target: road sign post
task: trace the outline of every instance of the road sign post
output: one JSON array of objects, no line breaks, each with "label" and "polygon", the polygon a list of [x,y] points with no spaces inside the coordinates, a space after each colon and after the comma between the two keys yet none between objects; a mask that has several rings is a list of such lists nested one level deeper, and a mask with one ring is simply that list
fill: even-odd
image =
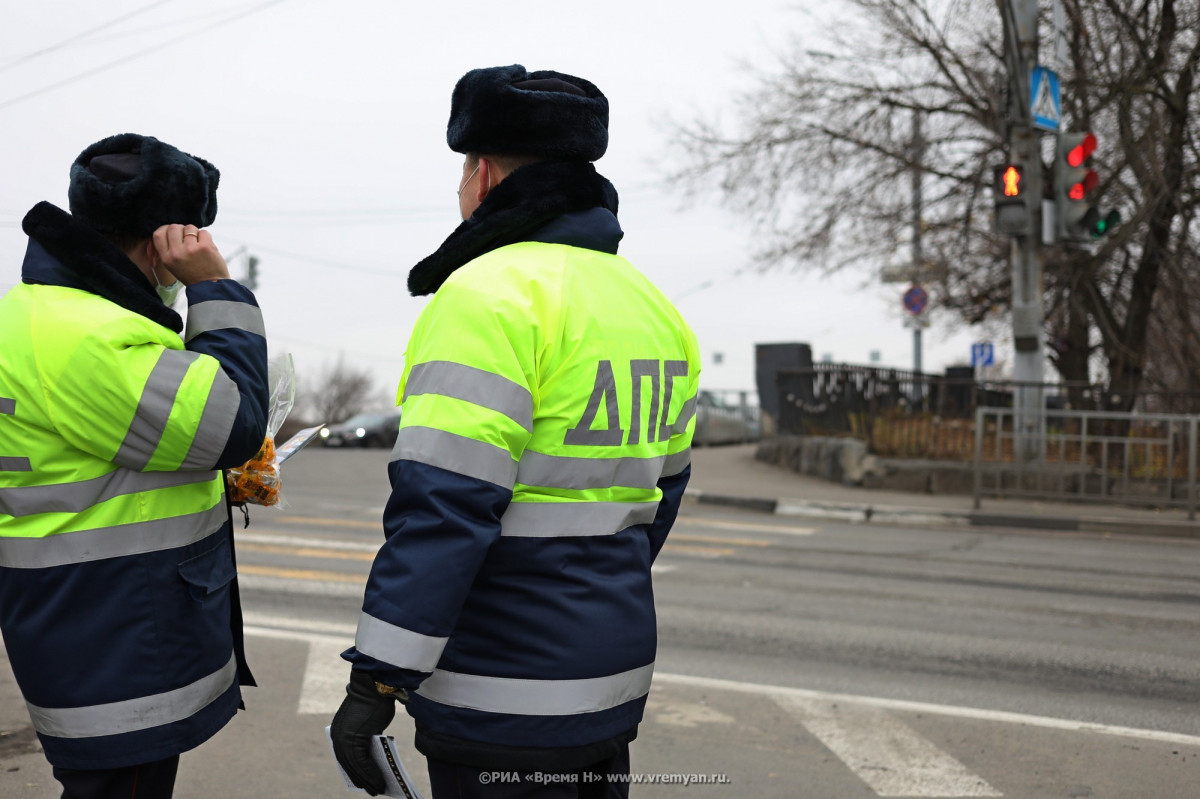
[{"label": "road sign post", "polygon": [[924,393],[924,388],[921,377],[923,371],[922,350],[922,330],[929,325],[924,313],[929,303],[929,297],[927,291],[919,285],[914,284],[904,293],[902,301],[905,308],[909,313],[912,322],[911,326],[913,331],[914,365],[913,369],[916,382],[914,385],[915,401],[923,401]]}]

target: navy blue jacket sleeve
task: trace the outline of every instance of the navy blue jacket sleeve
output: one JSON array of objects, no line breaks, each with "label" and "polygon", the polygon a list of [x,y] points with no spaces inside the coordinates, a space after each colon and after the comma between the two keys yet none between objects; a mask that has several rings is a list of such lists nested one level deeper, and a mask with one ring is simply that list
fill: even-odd
[{"label": "navy blue jacket sleeve", "polygon": [[[436,646],[436,641],[448,638],[455,628],[461,608],[491,546],[500,537],[500,519],[512,499],[512,490],[489,482],[410,460],[396,460],[388,465],[392,491],[384,513],[385,543],[376,556],[364,595],[363,612],[404,631],[403,639],[426,641],[425,646]],[[342,654],[355,668],[369,672],[381,683],[409,689],[416,688],[431,672],[437,658],[431,655],[427,670],[402,668],[370,656],[355,647]],[[360,621],[359,642],[366,635]]]},{"label": "navy blue jacket sleeve", "polygon": [[263,443],[266,434],[269,394],[265,330],[260,309],[253,294],[234,280],[196,282],[187,288],[188,308],[187,325],[183,336],[187,350],[215,357],[224,373],[235,385],[239,398],[233,420],[214,468],[220,469],[240,466],[255,455]]},{"label": "navy blue jacket sleeve", "polygon": [[657,509],[655,519],[646,531],[650,541],[652,559],[656,558],[664,545],[670,530],[675,523],[685,490],[690,478],[691,469],[690,465],[677,474],[661,478],[657,483],[663,494]]}]

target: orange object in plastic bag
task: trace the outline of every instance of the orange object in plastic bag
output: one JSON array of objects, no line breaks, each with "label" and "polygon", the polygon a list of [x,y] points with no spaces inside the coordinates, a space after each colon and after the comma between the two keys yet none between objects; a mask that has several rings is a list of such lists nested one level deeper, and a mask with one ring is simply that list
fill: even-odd
[{"label": "orange object in plastic bag", "polygon": [[229,469],[227,473],[227,489],[231,502],[237,504],[277,505],[281,502],[280,490],[281,486],[279,464],[276,459],[275,437],[291,409],[294,401],[295,385],[294,366],[290,355],[284,354],[268,363],[268,383],[271,387],[268,410],[265,440],[256,455],[240,467]]},{"label": "orange object in plastic bag", "polygon": [[258,453],[240,468],[228,470],[228,487],[231,503],[249,503],[267,506],[274,505],[279,501],[280,491],[279,471],[275,459],[274,439],[268,435]]}]

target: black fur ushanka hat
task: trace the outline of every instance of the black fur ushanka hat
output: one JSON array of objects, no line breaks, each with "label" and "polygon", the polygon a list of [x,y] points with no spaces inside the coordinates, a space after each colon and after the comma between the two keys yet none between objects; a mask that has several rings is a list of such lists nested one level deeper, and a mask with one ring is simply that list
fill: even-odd
[{"label": "black fur ushanka hat", "polygon": [[192,224],[202,228],[211,225],[217,213],[216,191],[220,172],[210,163],[151,137],[126,133],[106,138],[89,146],[80,154],[71,167],[68,199],[71,213],[102,233],[148,236],[163,224]]},{"label": "black fur ushanka hat", "polygon": [[584,79],[552,71],[527,72],[522,65],[474,69],[461,78],[453,91],[447,138],[448,146],[455,152],[498,155],[528,155],[557,160],[596,161],[607,149],[609,108],[607,100],[597,87]]}]

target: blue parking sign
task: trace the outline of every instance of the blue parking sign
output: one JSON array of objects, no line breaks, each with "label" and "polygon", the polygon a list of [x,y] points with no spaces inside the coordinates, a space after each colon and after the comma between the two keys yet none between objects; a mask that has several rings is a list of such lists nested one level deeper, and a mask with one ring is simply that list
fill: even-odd
[{"label": "blue parking sign", "polygon": [[971,350],[971,365],[976,368],[990,366],[994,364],[994,348],[992,343],[988,342],[973,344]]}]

